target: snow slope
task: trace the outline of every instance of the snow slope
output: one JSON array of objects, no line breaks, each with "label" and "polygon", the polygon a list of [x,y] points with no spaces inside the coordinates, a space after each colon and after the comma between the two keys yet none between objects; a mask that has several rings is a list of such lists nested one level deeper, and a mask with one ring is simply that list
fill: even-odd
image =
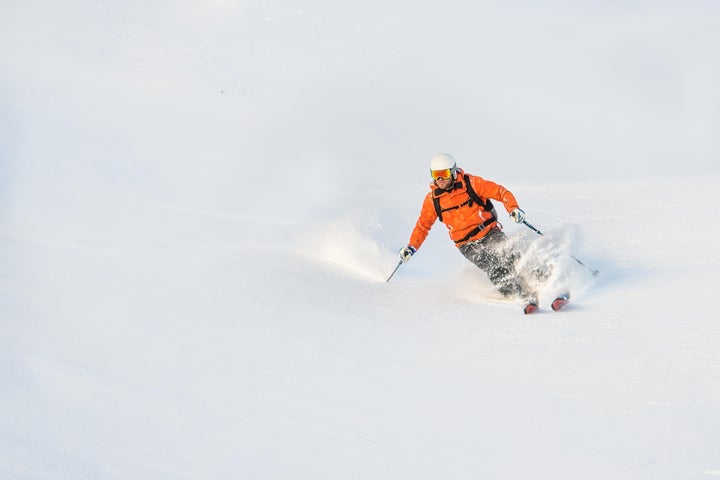
[{"label": "snow slope", "polygon": [[[284,1],[72,1],[4,2],[0,7],[0,469],[0,478],[17,479],[341,479],[349,478],[458,479],[708,479],[720,476],[720,328],[713,312],[720,261],[714,213],[720,210],[716,189],[720,178],[720,12],[714,2],[632,2],[622,5],[456,1],[442,6],[405,1],[344,4],[326,1],[300,6]],[[416,219],[427,184],[427,161],[438,151],[451,151],[467,171],[502,183],[513,191],[543,238],[501,216],[508,235],[556,267],[554,281],[573,286],[573,303],[558,314],[546,308],[554,288],[543,289],[543,312],[523,317],[517,305],[498,298],[483,275],[458,253],[438,224],[421,250],[386,283]],[[597,279],[570,258],[571,253],[602,273]]]}]

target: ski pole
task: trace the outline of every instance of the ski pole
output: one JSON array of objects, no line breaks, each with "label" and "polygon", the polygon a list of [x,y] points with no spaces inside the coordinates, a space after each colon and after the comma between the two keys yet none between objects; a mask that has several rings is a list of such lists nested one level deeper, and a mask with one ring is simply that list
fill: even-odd
[{"label": "ski pole", "polygon": [[[576,257],[572,255],[569,256],[576,261],[579,264],[587,268],[592,272],[593,276],[595,276],[599,275],[599,270],[593,269]],[[541,231],[540,231],[535,227],[526,221],[524,219],[522,223],[532,230],[536,232],[538,234],[542,236],[543,235]]]},{"label": "ski pole", "polygon": [[400,260],[397,265],[388,278],[387,277],[386,283],[388,283],[393,276],[397,271],[399,268],[403,263],[403,262],[404,261]]},{"label": "ski pole", "polygon": [[522,223],[532,230],[536,232],[538,234],[542,236],[543,235],[542,232],[526,221],[524,220],[523,219]]}]

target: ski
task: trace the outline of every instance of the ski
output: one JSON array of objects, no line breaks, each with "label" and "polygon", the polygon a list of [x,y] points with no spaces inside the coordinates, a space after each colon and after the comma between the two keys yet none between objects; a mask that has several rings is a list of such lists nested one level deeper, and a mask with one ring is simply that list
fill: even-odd
[{"label": "ski", "polygon": [[539,308],[538,304],[534,302],[531,302],[524,306],[524,314],[530,314],[539,310]]},{"label": "ski", "polygon": [[570,294],[568,293],[564,293],[559,295],[558,296],[551,304],[551,307],[553,311],[557,311],[563,308],[568,303],[569,303]]}]

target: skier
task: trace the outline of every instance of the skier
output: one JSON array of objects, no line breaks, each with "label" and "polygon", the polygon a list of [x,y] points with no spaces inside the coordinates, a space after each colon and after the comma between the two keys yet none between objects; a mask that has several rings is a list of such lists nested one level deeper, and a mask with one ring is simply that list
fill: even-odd
[{"label": "skier", "polygon": [[440,220],[448,229],[450,237],[465,257],[485,272],[501,294],[506,297],[521,300],[524,304],[524,314],[538,310],[537,295],[517,271],[514,265],[521,255],[509,246],[490,199],[502,202],[510,217],[517,223],[524,222],[525,212],[520,208],[514,195],[503,186],[477,176],[469,175],[459,168],[451,155],[444,153],[432,157],[430,164],[431,181],[430,190],[424,199],[419,217],[410,237],[408,245],[400,250],[400,260],[405,264],[422,245],[436,220]]}]

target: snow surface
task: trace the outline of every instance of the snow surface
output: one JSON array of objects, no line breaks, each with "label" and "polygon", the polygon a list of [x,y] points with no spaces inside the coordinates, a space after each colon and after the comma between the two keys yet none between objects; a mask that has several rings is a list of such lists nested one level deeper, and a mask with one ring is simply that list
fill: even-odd
[{"label": "snow surface", "polygon": [[[706,479],[720,477],[720,324],[717,319],[720,150],[720,5],[714,1],[555,2],[547,1],[360,2],[255,0],[39,1],[0,4],[0,479]],[[510,187],[543,238],[501,216],[508,235],[555,268],[553,281],[573,286],[573,303],[557,314],[547,308],[554,286],[543,289],[543,312],[524,317],[516,304],[498,298],[483,275],[457,252],[439,223],[416,256],[385,284],[415,222],[427,186],[429,157],[451,151],[464,169]],[[569,258],[571,253],[602,273],[596,279]]]}]

